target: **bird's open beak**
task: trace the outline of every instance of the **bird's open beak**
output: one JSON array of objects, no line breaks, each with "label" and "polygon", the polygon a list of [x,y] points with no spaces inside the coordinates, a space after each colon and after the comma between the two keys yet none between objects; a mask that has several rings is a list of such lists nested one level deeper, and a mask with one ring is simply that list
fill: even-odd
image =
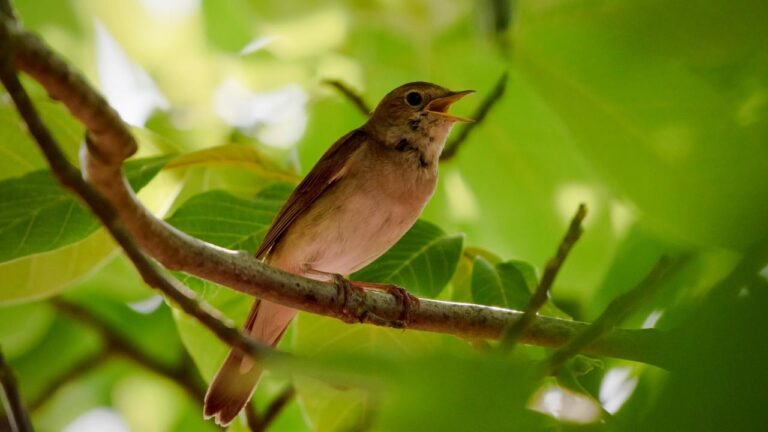
[{"label": "bird's open beak", "polygon": [[451,105],[468,94],[474,93],[474,90],[463,90],[465,91],[452,92],[446,96],[434,99],[427,104],[425,108],[427,112],[433,113],[457,122],[473,122],[474,120],[469,118],[455,115],[448,113],[447,111]]}]

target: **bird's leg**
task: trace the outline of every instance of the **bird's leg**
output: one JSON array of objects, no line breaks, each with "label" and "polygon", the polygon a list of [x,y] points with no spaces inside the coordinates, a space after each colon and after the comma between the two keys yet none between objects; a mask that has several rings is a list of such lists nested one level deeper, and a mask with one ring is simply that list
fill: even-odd
[{"label": "bird's leg", "polygon": [[412,312],[419,307],[420,303],[418,298],[409,293],[406,289],[394,284],[386,284],[370,282],[356,281],[351,281],[352,284],[364,289],[373,289],[386,292],[392,295],[401,305],[401,315],[399,319],[400,324],[397,328],[406,328],[410,320]]},{"label": "bird's leg", "polygon": [[[391,284],[384,284],[368,282],[352,281],[340,274],[321,271],[306,264],[302,266],[302,273],[308,276],[318,276],[325,280],[334,282],[340,295],[343,299],[342,310],[346,317],[345,322],[370,322],[377,325],[398,328],[405,328],[410,318],[414,305],[418,307],[419,299],[407,292],[404,288]],[[400,318],[396,320],[392,320],[381,317],[369,310],[365,302],[366,289],[373,289],[387,292],[393,295],[402,305],[402,312]]]}]

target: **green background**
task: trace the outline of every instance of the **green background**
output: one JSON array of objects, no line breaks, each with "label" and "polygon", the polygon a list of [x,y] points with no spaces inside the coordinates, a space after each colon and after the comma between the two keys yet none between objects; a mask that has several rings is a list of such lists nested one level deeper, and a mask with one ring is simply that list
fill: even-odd
[{"label": "green background", "polygon": [[[582,356],[566,368],[566,377],[538,379],[534,370],[546,350],[524,346],[505,356],[495,355],[492,346],[471,344],[446,336],[347,325],[330,319],[300,314],[281,346],[332,372],[332,378],[318,381],[316,372],[282,371],[268,375],[254,398],[260,410],[291,381],[298,392],[273,425],[273,430],[351,430],[363,423],[376,430],[760,430],[768,426],[768,389],[766,328],[768,241],[768,5],[763,1],[449,0],[250,1],[246,0],[168,2],[191,5],[190,10],[161,11],[153,1],[33,0],[14,2],[20,19],[105,92],[118,78],[100,75],[100,25],[112,36],[136,74],[143,70],[168,103],[134,129],[141,145],[133,166],[143,202],[174,225],[210,242],[235,249],[254,250],[289,190],[336,139],[366,120],[364,115],[323,81],[331,78],[345,82],[371,104],[404,82],[422,80],[478,92],[455,106],[455,112],[470,116],[506,71],[506,92],[451,160],[442,163],[439,187],[416,227],[391,252],[355,277],[400,283],[419,295],[517,308],[525,307],[536,273],[552,255],[580,201],[589,207],[584,233],[557,280],[545,314],[593,321],[613,298],[635,285],[662,254],[687,258],[657,294],[635,310],[624,326],[637,328],[657,317],[656,327],[673,333],[676,344],[664,347],[675,368],[670,372],[652,366],[604,358],[596,365]],[[134,431],[216,430],[212,423],[202,421],[200,401],[173,381],[117,353],[95,361],[81,374],[52,391],[50,385],[71,368],[113,350],[96,330],[67,314],[52,299],[65,299],[95,313],[140,351],[166,367],[189,364],[198,390],[218,366],[227,349],[202,327],[165,304],[146,314],[127,307],[154,296],[94,220],[53,182],[6,96],[0,103],[0,344],[15,371],[38,431],[59,431],[90,410],[106,406]],[[281,126],[300,138],[279,148],[265,143],[269,125],[237,129],[216,114],[213,101],[221,83],[234,78],[254,94],[296,86],[307,101]],[[45,119],[73,162],[84,131],[30,79],[25,81]],[[183,274],[180,278],[237,323],[250,305],[245,296]],[[587,408],[567,399],[556,416],[534,413],[528,407],[556,384],[578,395]],[[599,412],[602,386],[622,372],[631,397],[614,415]],[[253,53],[239,53],[248,43],[267,37],[265,45]]]}]

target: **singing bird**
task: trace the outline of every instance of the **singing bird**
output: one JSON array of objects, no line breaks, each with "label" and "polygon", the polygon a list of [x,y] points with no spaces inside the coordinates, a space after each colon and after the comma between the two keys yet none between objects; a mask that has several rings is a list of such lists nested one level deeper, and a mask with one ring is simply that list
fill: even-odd
[{"label": "singing bird", "polygon": [[[438,173],[438,161],[448,135],[455,123],[472,120],[446,112],[452,104],[472,91],[450,91],[440,86],[424,82],[414,82],[397,87],[383,98],[365,124],[345,135],[329,148],[290,196],[277,215],[256,254],[271,266],[310,278],[325,280],[336,274],[347,275],[365,266],[380,256],[399,240],[415,222],[435,190]],[[214,417],[218,425],[228,425],[249,400],[264,368],[233,348],[214,378],[206,394],[204,408],[206,418]],[[245,332],[266,345],[276,346],[296,313],[294,309],[264,300],[256,299],[244,324]]]}]

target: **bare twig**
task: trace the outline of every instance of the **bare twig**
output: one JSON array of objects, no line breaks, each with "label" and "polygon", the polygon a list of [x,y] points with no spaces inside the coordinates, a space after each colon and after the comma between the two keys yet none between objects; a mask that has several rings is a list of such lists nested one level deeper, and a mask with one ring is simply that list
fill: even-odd
[{"label": "bare twig", "polygon": [[372,110],[370,107],[357,92],[353,90],[344,83],[338,80],[325,80],[324,83],[333,87],[341,94],[345,97],[365,116],[369,116]]},{"label": "bare twig", "polygon": [[265,411],[263,415],[259,415],[252,403],[247,404],[245,409],[248,426],[252,432],[261,432],[266,431],[275,419],[295,395],[295,389],[293,385],[289,385],[279,394],[271,402]]},{"label": "bare twig", "polygon": [[580,204],[572,220],[566,233],[559,246],[555,255],[547,263],[544,272],[536,290],[530,301],[529,305],[520,319],[513,323],[503,336],[501,345],[502,349],[509,349],[513,348],[523,333],[533,321],[541,308],[547,301],[553,283],[559,271],[573,246],[583,233],[582,222],[586,216],[587,210],[585,204]]},{"label": "bare twig", "polygon": [[[265,357],[271,350],[235,329],[227,325],[208,308],[197,302],[191,291],[177,280],[162,273],[153,262],[149,260],[133,241],[130,235],[118,220],[115,208],[98,193],[94,188],[83,180],[78,170],[68,162],[55,140],[41,120],[28,95],[18,79],[10,58],[16,47],[12,34],[13,30],[3,18],[0,28],[0,52],[3,57],[0,61],[0,76],[19,113],[52,169],[53,173],[60,183],[80,197],[100,220],[133,263],[147,284],[160,290],[188,314],[194,317],[207,327],[223,341],[257,358]],[[121,144],[126,143],[121,130],[128,130],[123,126],[117,131],[102,127],[93,132],[106,142],[120,142],[117,153],[100,154],[105,157],[124,157],[133,152],[135,148],[127,148]],[[89,117],[101,115],[112,108],[91,109],[86,106],[84,109]],[[90,122],[98,125],[102,121],[112,122],[108,117]],[[83,98],[79,98],[77,104],[83,104]],[[59,83],[63,88],[65,83]],[[99,97],[101,102],[106,103]]]},{"label": "bare twig", "polygon": [[96,332],[106,344],[107,350],[128,358],[140,366],[172,380],[182,387],[194,401],[198,402],[202,401],[205,391],[205,385],[193,366],[192,361],[186,351],[182,351],[182,357],[177,365],[170,365],[159,361],[138,348],[129,340],[103,320],[84,307],[74,303],[60,299],[51,300],[55,307],[75,321],[86,326]]},{"label": "bare twig", "polygon": [[10,426],[10,430],[14,432],[31,432],[33,429],[26,410],[22,404],[22,400],[17,387],[15,378],[11,369],[6,363],[2,353],[0,350],[0,394],[5,412]]},{"label": "bare twig", "polygon": [[633,289],[614,299],[595,322],[579,333],[566,344],[555,351],[544,363],[544,370],[551,373],[560,368],[567,360],[581,352],[592,342],[602,337],[617,325],[643,301],[651,297],[651,296],[671,267],[671,260],[666,257],[662,257],[644,279]]},{"label": "bare twig", "polygon": [[46,404],[57,392],[67,384],[72,382],[91,372],[113,356],[113,352],[105,348],[80,360],[73,365],[66,371],[49,382],[47,382],[43,390],[39,392],[37,396],[29,402],[29,408],[32,412],[36,411]]},{"label": "bare twig", "polygon": [[482,123],[491,109],[501,98],[505,92],[508,75],[506,70],[498,79],[494,87],[473,115],[474,122],[466,125],[460,130],[456,136],[447,143],[441,155],[440,160],[444,161],[452,159],[457,153],[462,144],[466,141],[470,134],[478,125]]},{"label": "bare twig", "polygon": [[[17,66],[32,76],[55,98],[61,101],[89,130],[87,151],[82,153],[82,164],[91,184],[83,183],[76,170],[64,160],[44,128],[25,94],[21,109],[23,117],[30,120],[30,130],[41,145],[54,171],[69,188],[84,196],[129,255],[150,285],[159,286],[186,312],[205,322],[223,341],[254,354],[263,354],[263,348],[213,317],[195,301],[178,281],[166,279],[146,257],[139,252],[134,241],[167,268],[186,272],[242,292],[305,311],[348,320],[350,309],[362,311],[358,317],[361,321],[370,322],[365,316],[377,316],[395,323],[402,314],[402,303],[390,294],[376,291],[364,292],[353,291],[351,298],[345,299],[334,284],[315,281],[269,267],[249,254],[216,247],[185,234],[154,217],[137,199],[126,183],[122,171],[122,161],[135,150],[135,142],[125,126],[103,98],[79,75],[37,38],[2,20],[2,31],[12,38],[16,48],[14,59]],[[412,311],[408,326],[412,329],[452,334],[469,338],[499,338],[503,330],[520,318],[522,312],[486,306],[421,299],[419,308]],[[655,350],[648,347],[660,342],[660,333],[641,330],[617,330],[587,347],[585,352],[654,363],[663,361]],[[521,337],[521,342],[546,346],[561,346],[588,324],[538,316]],[[16,100],[20,89],[15,74],[10,74],[11,83]],[[96,190],[109,199],[109,204],[101,200]],[[119,212],[120,224],[116,219]]]},{"label": "bare twig", "polygon": [[[453,158],[462,144],[466,141],[473,129],[479,125],[485,118],[491,109],[503,95],[506,88],[508,73],[505,71],[499,78],[491,91],[478,108],[472,117],[475,121],[463,127],[456,136],[447,143],[440,157],[441,161],[449,160]],[[325,83],[333,87],[354,104],[363,115],[369,116],[371,112],[369,105],[364,101],[362,97],[344,83],[337,80],[326,80]]]}]

